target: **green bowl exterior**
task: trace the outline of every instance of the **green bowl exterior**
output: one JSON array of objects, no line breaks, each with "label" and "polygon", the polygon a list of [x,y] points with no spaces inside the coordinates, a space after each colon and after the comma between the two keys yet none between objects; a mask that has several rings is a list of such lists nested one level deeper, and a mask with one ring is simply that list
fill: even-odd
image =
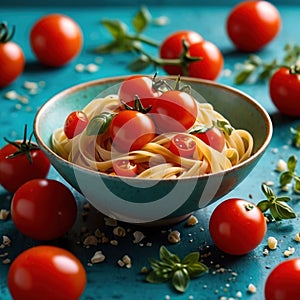
[{"label": "green bowl exterior", "polygon": [[257,102],[247,95],[233,88],[210,81],[186,78],[182,78],[183,82],[187,82],[196,91],[200,94],[231,122],[234,127],[246,129],[254,136],[254,153],[248,160],[228,170],[213,174],[178,180],[165,180],[157,181],[131,178],[129,179],[106,175],[77,166],[59,157],[51,148],[51,136],[54,130],[62,126],[67,115],[72,111],[81,109],[101,92],[125,79],[127,77],[117,77],[89,82],[75,86],[56,95],[43,105],[35,117],[34,130],[37,142],[48,157],[55,168],[70,185],[80,192],[101,212],[111,217],[132,223],[145,223],[165,219],[181,217],[206,206],[214,202],[229,192],[245,179],[258,162],[269,144],[272,134],[272,123],[267,113]]}]

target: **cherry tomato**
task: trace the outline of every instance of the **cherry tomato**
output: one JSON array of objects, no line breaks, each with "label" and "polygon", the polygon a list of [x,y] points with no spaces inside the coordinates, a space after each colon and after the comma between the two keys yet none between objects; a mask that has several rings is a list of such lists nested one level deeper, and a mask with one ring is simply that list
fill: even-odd
[{"label": "cherry tomato", "polygon": [[119,89],[118,94],[120,100],[123,104],[123,102],[132,107],[134,106],[134,102],[136,95],[139,98],[144,108],[148,108],[151,104],[153,107],[155,98],[158,96],[158,92],[153,89],[152,83],[152,79],[148,77],[142,76],[133,76],[124,81],[123,81]]},{"label": "cherry tomato", "polygon": [[36,144],[26,140],[26,128],[25,130],[24,138],[23,142],[21,141],[11,142],[7,140],[9,143],[4,146],[0,151],[0,184],[7,190],[12,193],[16,191],[21,185],[30,180],[36,178],[45,178],[48,174],[50,167],[50,162],[46,156],[39,148]]},{"label": "cherry tomato", "polygon": [[287,115],[299,117],[300,115],[300,74],[292,74],[288,68],[279,68],[272,76],[269,82],[269,90],[270,96],[274,104],[280,112]]},{"label": "cherry tomato", "polygon": [[4,22],[0,24],[0,88],[7,86],[17,79],[24,69],[25,63],[24,53],[23,52],[19,45],[12,41],[13,33],[10,35],[6,24]]},{"label": "cherry tomato", "polygon": [[159,132],[182,132],[187,130],[192,127],[195,122],[197,115],[197,107],[196,100],[190,94],[176,90],[171,90],[164,93],[157,98],[156,104],[151,111],[151,117],[153,117],[154,122],[157,127]]},{"label": "cherry tomato", "polygon": [[193,155],[196,149],[196,143],[189,135],[181,133],[183,134],[178,134],[173,137],[170,142],[169,150],[175,154],[179,156],[187,158],[191,158]]},{"label": "cherry tomato", "polygon": [[224,148],[225,144],[225,139],[223,134],[222,131],[215,127],[213,127],[203,132],[193,132],[192,134],[196,136],[196,137],[200,139],[208,145],[214,149],[220,152],[222,152]]},{"label": "cherry tomato", "polygon": [[80,261],[70,252],[61,248],[53,246],[46,246],[36,246],[26,250],[20,254],[11,264],[8,274],[8,284],[9,290],[14,300],[22,300],[26,299],[37,300],[43,299],[46,300],[78,300],[84,291],[86,284],[86,273],[84,268]]},{"label": "cherry tomato", "polygon": [[137,164],[134,163],[134,162],[126,160],[118,160],[113,163],[113,168],[115,172],[118,176],[133,177],[135,177],[137,173],[138,169]]},{"label": "cherry tomato", "polygon": [[71,139],[82,132],[86,127],[88,124],[88,119],[85,113],[81,111],[74,111],[70,113],[66,119],[64,126],[64,132],[68,139]]},{"label": "cherry tomato", "polygon": [[[183,51],[183,46],[182,41],[184,40],[188,46],[189,46],[195,43],[202,42],[203,40],[202,36],[198,34],[199,33],[192,31],[186,30],[184,31],[178,31],[173,33],[166,38],[162,43],[160,47],[160,57],[166,59],[174,59],[179,58]],[[176,75],[183,75],[183,73],[181,67],[177,66],[163,66],[164,70],[169,74]]]},{"label": "cherry tomato", "polygon": [[221,203],[216,207],[211,216],[209,223],[209,231],[214,242],[219,249],[229,254],[236,255],[242,255],[251,251],[259,245],[263,239],[265,235],[267,227],[266,226],[266,222],[263,214],[257,206],[245,200],[236,198],[232,198]]},{"label": "cherry tomato", "polygon": [[33,179],[22,185],[14,194],[11,205],[11,213],[14,224],[23,234],[37,240],[51,240],[59,237],[66,233],[72,226],[76,220],[77,210],[76,200],[70,190],[64,185],[56,180],[46,179]]},{"label": "cherry tomato", "polygon": [[74,20],[67,16],[60,14],[50,14],[44,16],[35,23],[30,32],[30,41],[31,47],[40,62],[47,66],[56,67],[62,66],[70,62],[74,57],[78,55],[81,50],[83,41],[82,33],[80,27]]},{"label": "cherry tomato", "polygon": [[289,259],[285,261],[280,263],[272,270],[267,279],[265,285],[265,300],[279,300],[300,299],[300,284],[299,286],[300,278],[300,258],[295,258],[293,259]]},{"label": "cherry tomato", "polygon": [[122,152],[127,152],[140,149],[154,138],[155,134],[155,127],[152,119],[145,114],[136,111],[130,110],[126,110],[124,111],[120,111],[112,120],[109,127],[110,133],[113,143],[113,147]]},{"label": "cherry tomato", "polygon": [[227,32],[229,37],[235,46],[241,51],[250,52],[258,51],[264,47],[275,38],[279,31],[281,26],[281,18],[278,11],[274,5],[266,1],[243,1],[233,8],[227,19],[226,26]]},{"label": "cherry tomato", "polygon": [[190,46],[189,51],[190,56],[195,57],[202,57],[202,60],[189,64],[188,69],[188,76],[210,80],[215,80],[219,75],[222,70],[224,62],[223,56],[221,52],[218,47],[214,44],[208,41],[204,41],[199,43],[193,44]]}]

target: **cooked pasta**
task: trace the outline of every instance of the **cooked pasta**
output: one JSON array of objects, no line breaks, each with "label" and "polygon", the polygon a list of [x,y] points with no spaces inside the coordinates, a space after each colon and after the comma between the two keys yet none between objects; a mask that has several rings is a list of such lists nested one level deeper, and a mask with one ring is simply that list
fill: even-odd
[{"label": "cooked pasta", "polygon": [[[59,128],[52,134],[52,145],[55,152],[63,158],[80,166],[108,174],[115,175],[113,165],[116,160],[122,160],[131,162],[138,165],[137,178],[169,179],[203,175],[204,174],[219,172],[230,168],[244,161],[251,156],[253,149],[253,139],[251,135],[248,131],[241,129],[232,129],[231,133],[224,131],[225,145],[223,151],[217,151],[192,134],[187,133],[197,146],[192,158],[185,158],[175,154],[169,150],[170,139],[177,133],[172,132],[156,135],[154,139],[139,150],[131,151],[127,153],[120,153],[113,151],[111,138],[108,131],[95,136],[86,134],[86,130],[69,140],[65,134],[63,128]],[[92,101],[82,110],[87,116],[89,120],[103,112],[117,112],[120,102],[117,95],[110,95],[104,98],[97,98]],[[197,102],[197,108],[198,112],[196,121],[194,126],[202,126],[209,127],[213,126],[218,122],[230,123],[208,103],[201,103]]]}]

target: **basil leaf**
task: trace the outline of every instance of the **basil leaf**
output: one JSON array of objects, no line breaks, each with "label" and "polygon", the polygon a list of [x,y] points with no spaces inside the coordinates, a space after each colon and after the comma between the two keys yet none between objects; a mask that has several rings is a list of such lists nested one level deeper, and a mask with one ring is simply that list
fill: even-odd
[{"label": "basil leaf", "polygon": [[288,160],[287,163],[287,167],[289,171],[293,173],[295,170],[297,163],[297,159],[295,155],[291,155]]},{"label": "basil leaf", "polygon": [[188,265],[190,264],[197,263],[199,260],[200,255],[199,252],[192,252],[190,253],[184,257],[184,258],[181,263],[184,265]]},{"label": "basil leaf", "polygon": [[257,205],[257,206],[260,210],[260,211],[264,213],[265,212],[269,209],[271,205],[272,205],[270,201],[267,200],[264,200],[260,201]]},{"label": "basil leaf", "polygon": [[128,30],[128,28],[126,24],[118,20],[111,20],[105,19],[101,21],[102,25],[108,30],[115,39],[119,39],[121,36],[121,38],[125,36]]},{"label": "basil leaf", "polygon": [[294,189],[293,187],[295,193],[300,193],[300,180],[296,180],[294,185]]},{"label": "basil leaf", "polygon": [[277,211],[278,217],[280,217],[280,219],[287,219],[296,218],[296,215],[292,208],[287,204],[285,202],[277,201],[275,205],[275,207]]},{"label": "basil leaf", "polygon": [[190,277],[188,271],[184,268],[182,269],[180,269],[174,272],[172,279],[172,283],[175,289],[180,292],[185,292],[189,283]]},{"label": "basil leaf", "polygon": [[208,271],[208,269],[206,265],[202,263],[199,262],[188,265],[187,268],[188,272],[191,278],[199,276]]},{"label": "basil leaf", "polygon": [[161,273],[154,271],[152,271],[147,275],[146,280],[147,281],[151,283],[162,283],[168,281],[172,276],[172,272],[168,273],[162,275]]},{"label": "basil leaf", "polygon": [[262,184],[262,190],[265,195],[268,199],[268,200],[272,200],[276,198],[275,197],[273,190],[265,184]]},{"label": "basil leaf", "polygon": [[283,186],[284,186],[290,183],[293,177],[291,173],[289,172],[291,171],[284,171],[286,172],[281,173],[280,178],[280,185]]},{"label": "basil leaf", "polygon": [[177,263],[180,263],[180,261],[179,257],[175,254],[174,254],[167,250],[168,249],[164,246],[161,246],[160,249],[160,259],[165,262],[173,265]]},{"label": "basil leaf", "polygon": [[146,28],[151,20],[151,15],[148,9],[144,6],[137,12],[132,21],[135,32],[139,34],[143,32]]},{"label": "basil leaf", "polygon": [[87,128],[86,132],[88,136],[91,136],[101,134],[105,132],[108,128],[110,124],[111,121],[115,115],[115,114],[110,113],[106,112],[102,112],[101,114],[96,116],[91,119],[87,127]]}]

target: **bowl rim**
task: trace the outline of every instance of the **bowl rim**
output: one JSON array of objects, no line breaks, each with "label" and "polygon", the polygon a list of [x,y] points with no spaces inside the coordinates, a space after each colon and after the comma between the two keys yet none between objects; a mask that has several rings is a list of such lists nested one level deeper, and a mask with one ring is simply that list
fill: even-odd
[{"label": "bowl rim", "polygon": [[[156,180],[158,179],[146,178],[125,177],[113,175],[114,176],[101,172],[83,167],[67,160],[63,158],[56,153],[44,142],[39,133],[38,127],[43,111],[46,110],[49,105],[61,99],[66,96],[85,89],[105,83],[108,84],[114,82],[121,82],[133,75],[123,75],[121,76],[116,76],[88,81],[77,84],[63,90],[57,93],[46,101],[38,110],[34,118],[33,126],[35,138],[37,143],[41,148],[44,151],[50,152],[52,156],[73,168],[79,169],[81,171],[87,173],[94,173],[111,179],[126,178],[127,181],[148,181]],[[263,106],[256,101],[253,97],[242,91],[234,87],[214,81],[204,79],[185,77],[180,77],[181,81],[195,84],[199,83],[217,87],[239,95],[252,104],[260,113],[264,119],[266,126],[267,134],[261,146],[257,150],[257,151],[244,161],[228,169],[213,173],[195,176],[180,178],[159,179],[164,182],[171,181],[186,180],[198,178],[208,178],[214,176],[224,176],[228,173],[238,170],[249,164],[254,160],[261,156],[269,145],[273,134],[273,127],[271,118]],[[178,76],[167,75],[159,76],[161,77],[176,80]],[[149,75],[141,74],[137,74],[140,75],[150,77]]]}]

